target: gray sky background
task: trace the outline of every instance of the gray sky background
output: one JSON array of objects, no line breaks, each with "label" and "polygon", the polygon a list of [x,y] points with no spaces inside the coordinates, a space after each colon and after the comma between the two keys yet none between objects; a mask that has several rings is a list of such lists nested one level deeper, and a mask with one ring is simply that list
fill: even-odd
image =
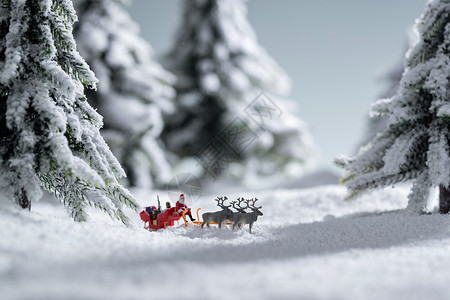
[{"label": "gray sky background", "polygon": [[[404,53],[407,37],[407,30],[424,10],[426,0],[251,0],[247,2],[248,18],[258,37],[259,42],[287,73],[291,77],[293,85],[291,96],[299,105],[299,115],[309,126],[316,143],[321,149],[318,167],[332,167],[333,158],[338,154],[354,155],[365,131],[369,107],[383,89],[384,85],[376,79],[379,72],[397,62]],[[158,56],[169,49],[177,26],[180,13],[178,0],[134,0],[129,9],[131,16],[141,27],[141,34],[153,47]]]}]

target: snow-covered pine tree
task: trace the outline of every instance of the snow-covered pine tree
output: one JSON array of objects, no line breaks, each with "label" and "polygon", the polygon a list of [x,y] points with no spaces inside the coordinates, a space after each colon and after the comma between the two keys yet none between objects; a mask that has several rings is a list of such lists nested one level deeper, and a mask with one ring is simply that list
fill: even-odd
[{"label": "snow-covered pine tree", "polygon": [[[305,124],[292,114],[292,107],[284,107],[280,99],[275,100],[274,95],[283,96],[289,91],[290,81],[284,72],[258,43],[256,36],[247,19],[247,9],[244,0],[183,0],[181,23],[176,35],[174,44],[167,56],[167,68],[177,76],[177,82],[175,86],[177,92],[175,116],[167,120],[163,136],[169,148],[182,157],[196,157],[210,144],[214,142],[225,129],[239,116],[236,132],[248,132],[257,139],[244,150],[240,149],[236,151],[240,155],[227,154],[237,178],[242,178],[252,173],[257,174],[271,175],[275,173],[281,174],[287,166],[296,163],[303,163],[311,158],[315,147]],[[272,119],[264,129],[250,119],[249,115],[243,114],[246,107],[262,92],[266,93],[283,109],[284,113],[279,120]],[[226,152],[226,146],[219,146],[220,150]]]},{"label": "snow-covered pine tree", "polygon": [[354,158],[339,157],[335,162],[346,169],[347,173],[342,180],[354,195],[368,189],[383,187],[410,180],[415,180],[409,196],[408,208],[421,212],[425,204],[431,187],[440,186],[440,213],[449,213],[450,204],[449,190],[450,178],[450,153],[449,149],[450,111],[450,84],[449,80],[450,68],[450,0],[432,0],[427,2],[425,11],[415,24],[420,40],[408,52],[406,60],[406,68],[401,80],[399,89],[394,97],[376,102],[372,108],[373,113],[389,116],[389,126],[380,133]]},{"label": "snow-covered pine tree", "polygon": [[[378,96],[378,99],[383,99],[392,98],[397,92],[399,88],[402,75],[405,69],[405,54],[409,48],[411,48],[417,43],[418,39],[417,32],[413,28],[409,28],[407,36],[408,34],[407,42],[405,46],[404,52],[400,59],[387,69],[382,72],[379,76],[380,81],[384,83],[384,88]],[[387,116],[375,115],[368,119],[367,129],[360,145],[365,145],[373,139],[379,132],[384,130],[387,126],[389,119]]]},{"label": "snow-covered pine tree", "polygon": [[[396,93],[398,89],[404,69],[405,69],[404,56],[402,56],[402,59],[397,62],[381,75],[380,79],[385,83],[385,88],[379,95],[379,99],[385,99],[393,97]],[[369,118],[367,122],[367,128],[363,140],[360,145],[365,145],[371,141],[378,133],[386,128],[389,121],[388,117],[380,115],[376,115]]]},{"label": "snow-covered pine tree", "polygon": [[98,90],[86,92],[88,99],[104,118],[104,126],[101,132],[113,152],[127,173],[128,183],[132,186],[151,187],[155,184],[160,186],[170,180],[170,166],[165,152],[167,152],[159,137],[163,127],[162,115],[170,114],[173,110],[172,98],[176,95],[173,88],[174,76],[164,69],[153,59],[151,46],[139,36],[139,28],[131,19],[126,10],[123,0],[75,0],[74,5],[79,17],[79,22],[75,24],[74,34],[80,54],[84,57],[99,79]]},{"label": "snow-covered pine tree", "polygon": [[12,198],[23,207],[30,207],[32,201],[39,200],[42,195],[42,188],[51,192],[66,206],[69,212],[76,221],[84,221],[87,217],[86,207],[90,205],[101,209],[128,225],[128,219],[122,209],[124,204],[134,209],[138,207],[131,194],[118,183],[118,177],[125,175],[120,165],[110,151],[99,132],[102,122],[101,116],[95,112],[88,103],[84,94],[84,87],[95,88],[97,81],[96,77],[76,50],[76,46],[72,33],[72,24],[78,19],[70,0],[2,0],[0,11],[0,86],[1,90],[0,113],[0,190]]}]

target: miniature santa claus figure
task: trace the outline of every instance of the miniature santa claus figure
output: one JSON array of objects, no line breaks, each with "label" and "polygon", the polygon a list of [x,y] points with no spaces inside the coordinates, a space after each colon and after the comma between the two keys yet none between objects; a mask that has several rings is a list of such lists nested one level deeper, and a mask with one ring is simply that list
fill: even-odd
[{"label": "miniature santa claus figure", "polygon": [[184,194],[181,194],[178,201],[176,203],[176,207],[175,209],[178,214],[180,214],[184,211],[186,210],[188,211],[184,214],[187,215],[190,217],[191,221],[195,221],[196,220],[192,217],[190,209],[189,210],[187,206],[185,203],[185,198]]}]

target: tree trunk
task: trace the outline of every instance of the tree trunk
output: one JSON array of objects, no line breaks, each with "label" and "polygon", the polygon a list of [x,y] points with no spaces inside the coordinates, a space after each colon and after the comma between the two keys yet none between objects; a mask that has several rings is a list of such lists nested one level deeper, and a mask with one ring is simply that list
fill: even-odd
[{"label": "tree trunk", "polygon": [[439,188],[439,213],[444,214],[445,214],[449,213],[450,209],[450,191],[447,187],[440,185]]},{"label": "tree trunk", "polygon": [[23,188],[22,191],[21,195],[19,199],[19,204],[23,209],[27,209],[31,210],[31,202],[28,197],[26,192]]}]

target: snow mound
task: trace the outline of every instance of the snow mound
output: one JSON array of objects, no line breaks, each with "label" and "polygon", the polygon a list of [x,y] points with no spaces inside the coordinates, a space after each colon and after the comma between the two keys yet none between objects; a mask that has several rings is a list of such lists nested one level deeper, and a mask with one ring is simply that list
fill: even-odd
[{"label": "snow mound", "polygon": [[[255,223],[253,234],[249,234],[247,225],[243,230],[232,231],[229,227],[202,229],[192,226],[176,226],[155,232],[145,231],[139,219],[135,217],[135,227],[130,229],[99,214],[86,223],[75,223],[65,213],[61,206],[48,201],[36,203],[30,213],[4,203],[0,207],[0,288],[3,299],[139,299],[143,298],[186,299],[364,299],[448,299],[448,278],[450,273],[450,218],[445,215],[412,215],[400,209],[406,206],[408,186],[373,192],[356,201],[343,201],[346,194],[345,188],[331,185],[301,190],[246,191],[227,195],[231,201],[236,197],[258,197],[264,215]],[[191,208],[203,207],[201,212],[216,210],[214,198],[221,195],[203,195]],[[141,204],[150,204],[153,193],[136,190],[136,195]],[[161,190],[160,197],[164,202],[167,197]]]}]

